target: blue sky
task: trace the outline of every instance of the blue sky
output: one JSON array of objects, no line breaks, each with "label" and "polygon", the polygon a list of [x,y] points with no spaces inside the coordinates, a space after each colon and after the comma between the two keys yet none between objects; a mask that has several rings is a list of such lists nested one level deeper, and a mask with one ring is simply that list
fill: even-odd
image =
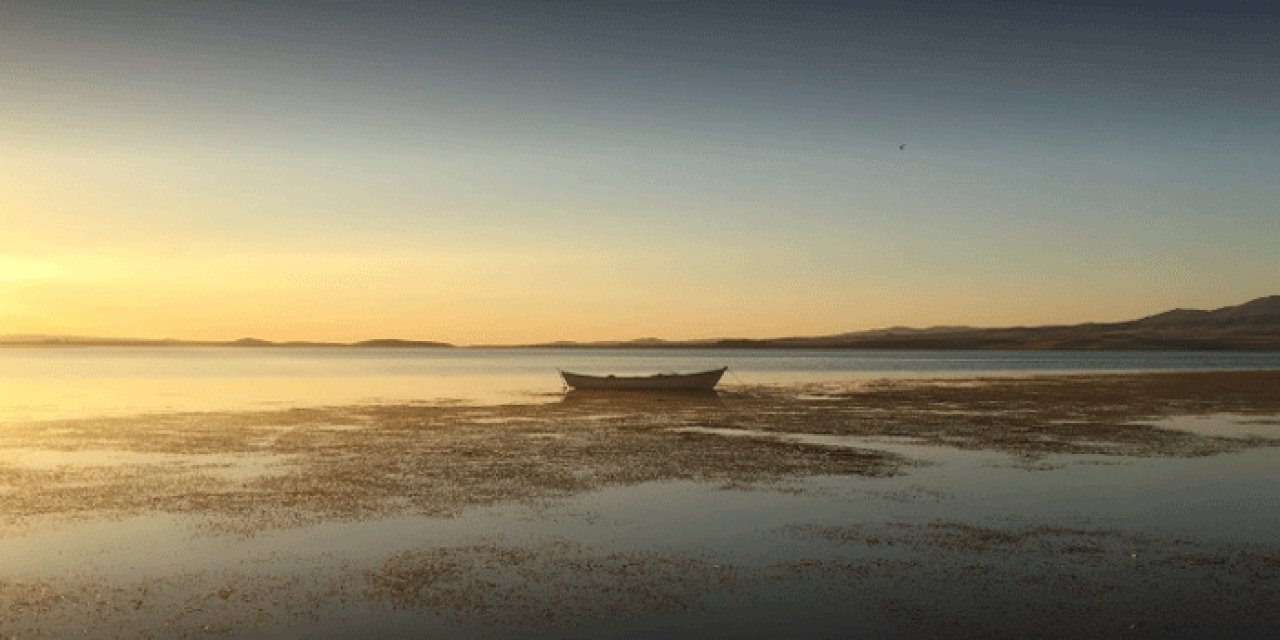
[{"label": "blue sky", "polygon": [[0,138],[8,151],[0,158],[0,291],[0,332],[67,332],[192,337],[358,338],[390,334],[467,342],[822,333],[901,324],[1025,324],[1123,319],[1176,306],[1221,306],[1280,291],[1280,186],[1280,15],[1264,3],[658,3],[532,3],[409,5],[397,3],[9,3],[0,9]]}]

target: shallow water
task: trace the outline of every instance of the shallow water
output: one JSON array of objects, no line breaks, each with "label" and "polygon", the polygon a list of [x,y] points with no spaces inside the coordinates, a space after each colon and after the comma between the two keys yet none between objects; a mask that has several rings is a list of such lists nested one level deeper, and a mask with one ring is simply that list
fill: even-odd
[{"label": "shallow water", "polygon": [[[865,522],[921,522],[957,519],[994,526],[1020,525],[1030,522],[1068,527],[1104,528],[1236,543],[1274,543],[1280,527],[1280,511],[1267,506],[1280,503],[1280,448],[1257,448],[1229,454],[1188,458],[1139,458],[1081,455],[1055,455],[1031,461],[996,452],[916,444],[904,439],[754,434],[759,437],[888,451],[921,463],[905,475],[883,478],[817,478],[808,481],[818,495],[829,494],[861,504],[857,515]],[[1165,421],[1171,429],[1189,422],[1214,434],[1243,432],[1252,435],[1280,436],[1280,426],[1251,425],[1245,417],[1222,415]],[[739,437],[752,437],[751,432],[717,431]],[[811,518],[830,511],[815,506]]]},{"label": "shallow water", "polygon": [[[1054,456],[1031,464],[1015,455],[914,444],[907,440],[797,436],[827,445],[885,449],[915,461],[908,474],[892,477],[818,477],[794,479],[776,487],[745,489],[691,481],[670,481],[611,487],[570,497],[471,509],[454,518],[420,517],[339,521],[239,535],[208,528],[204,518],[163,514],[101,519],[35,520],[0,537],[0,567],[8,580],[73,580],[125,585],[188,575],[245,589],[254,584],[277,601],[330,597],[305,615],[228,628],[231,637],[337,637],[358,632],[415,638],[436,633],[457,637],[641,637],[661,633],[778,637],[794,632],[813,637],[842,637],[851,631],[923,637],[955,635],[932,617],[975,618],[976,630],[1010,638],[1037,628],[1029,616],[1071,617],[1058,591],[1030,592],[1049,562],[1058,577],[1068,575],[1152,608],[1131,614],[1135,624],[1156,624],[1171,603],[1151,601],[1190,587],[1176,585],[1185,573],[1161,567],[1182,550],[1217,553],[1223,548],[1279,553],[1280,505],[1280,448],[1262,448],[1199,458],[1124,458],[1096,456]],[[490,620],[470,609],[477,595],[461,587],[458,608],[392,606],[370,596],[363,585],[391,557],[421,549],[538,549],[549,544],[573,544],[569,557],[552,556],[553,579],[574,579],[566,563],[595,562],[621,552],[697,560],[696,568],[734,567],[730,589],[709,581],[690,609],[656,612],[641,608],[621,617],[574,614],[584,601],[554,594],[526,593],[533,606],[559,601],[572,619],[526,625],[501,614]],[[940,525],[1004,531],[1061,528],[1091,550],[1085,558],[1014,548],[971,552],[929,547],[930,530]],[[999,580],[975,591],[965,571],[994,571]],[[886,611],[893,602],[933,603],[934,613]],[[827,529],[855,532],[851,539],[884,541],[861,543],[804,534]],[[1245,638],[1258,630],[1256,617],[1235,630]],[[1264,591],[1278,586],[1276,571],[1262,581]],[[79,463],[74,453],[43,463]],[[114,637],[109,630],[97,629],[90,637]],[[489,559],[461,561],[483,568]]]},{"label": "shallow water", "polygon": [[[713,397],[619,397],[516,391],[535,404],[344,407],[327,410],[190,414],[0,424],[0,614],[0,636],[121,637],[214,634],[230,637],[701,637],[1161,637],[1216,634],[1267,638],[1280,619],[1280,423],[1272,374],[1044,378],[874,387],[849,372],[755,370],[766,384]],[[96,362],[83,380],[183,386],[207,379],[223,392],[249,381],[350,383],[369,361],[304,363],[248,358],[223,379],[217,357],[192,368],[182,361],[156,364],[146,356],[138,363]],[[454,380],[519,380],[520,371],[491,375],[411,371],[387,376],[424,385],[436,374]],[[821,382],[829,375],[853,386],[781,386],[788,375]],[[55,388],[66,379],[48,371],[26,382]],[[121,411],[159,395],[104,400]],[[1128,389],[1088,412],[1107,389]],[[259,383],[251,387],[268,395],[293,393]]]},{"label": "shallow water", "polygon": [[458,401],[491,403],[558,401],[564,388],[556,370],[632,374],[730,367],[721,388],[749,385],[866,380],[875,378],[1120,371],[1235,370],[1280,369],[1280,352],[990,351],[599,349],[515,349],[493,348],[426,349],[312,348],[118,348],[0,348],[0,422],[154,412],[262,409],[349,404]]}]

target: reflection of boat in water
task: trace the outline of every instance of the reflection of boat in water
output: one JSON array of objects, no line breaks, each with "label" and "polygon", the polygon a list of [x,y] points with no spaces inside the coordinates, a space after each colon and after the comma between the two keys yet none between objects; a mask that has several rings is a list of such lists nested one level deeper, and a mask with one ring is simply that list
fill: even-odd
[{"label": "reflection of boat in water", "polygon": [[560,403],[563,407],[585,410],[589,412],[600,411],[608,412],[619,411],[651,411],[657,408],[664,410],[719,410],[725,408],[725,402],[716,390],[678,391],[649,391],[577,390],[571,389],[562,396]]},{"label": "reflection of boat in water", "polygon": [[611,391],[685,391],[708,392],[713,390],[727,369],[724,367],[719,369],[685,374],[670,373],[642,376],[619,376],[613,375],[601,376],[587,375],[561,371],[561,375],[568,386],[576,390]]}]

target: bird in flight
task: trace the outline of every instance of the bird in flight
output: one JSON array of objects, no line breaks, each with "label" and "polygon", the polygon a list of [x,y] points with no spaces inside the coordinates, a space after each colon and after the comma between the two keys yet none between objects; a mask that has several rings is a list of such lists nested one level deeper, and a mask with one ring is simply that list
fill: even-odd
[{"label": "bird in flight", "polygon": [[906,146],[906,144],[900,144],[898,148],[899,148],[900,151],[904,151]]}]

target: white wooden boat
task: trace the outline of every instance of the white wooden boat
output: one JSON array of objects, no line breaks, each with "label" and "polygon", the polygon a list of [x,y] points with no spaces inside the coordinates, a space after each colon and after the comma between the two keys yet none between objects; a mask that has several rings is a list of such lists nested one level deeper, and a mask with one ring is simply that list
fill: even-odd
[{"label": "white wooden boat", "polygon": [[656,391],[712,391],[728,368],[724,367],[719,369],[685,374],[668,373],[644,376],[619,376],[613,375],[601,376],[578,374],[565,371],[560,372],[566,384],[573,389],[582,390]]}]

